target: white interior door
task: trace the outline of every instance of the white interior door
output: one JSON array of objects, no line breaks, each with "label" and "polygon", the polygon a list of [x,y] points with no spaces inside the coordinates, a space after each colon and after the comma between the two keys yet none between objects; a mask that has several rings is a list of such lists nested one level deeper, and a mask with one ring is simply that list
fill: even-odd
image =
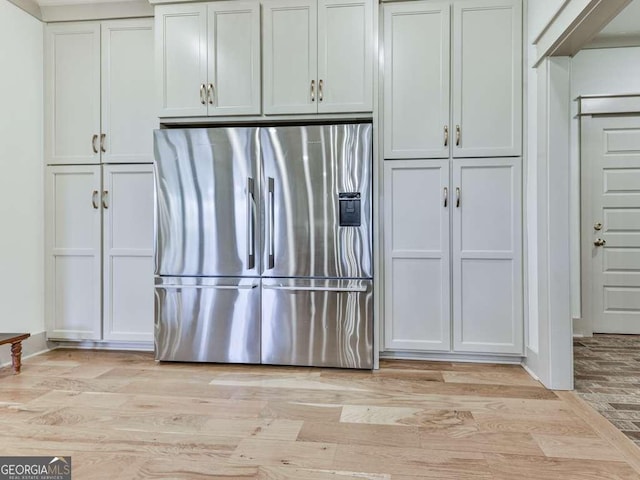
[{"label": "white interior door", "polygon": [[521,189],[521,158],[506,158],[502,159],[469,159],[453,160],[453,190],[452,206],[453,214],[453,312],[454,350],[463,352],[523,354],[522,260]]},{"label": "white interior door", "polygon": [[593,321],[593,332],[600,333],[640,334],[640,117],[607,117],[586,119],[583,124],[582,156],[583,182],[583,275],[587,276],[585,295],[585,313]]},{"label": "white interior door", "polygon": [[317,63],[317,0],[264,0],[262,4],[263,8],[263,56],[264,76],[263,80],[264,96],[264,114],[316,113],[318,96]]},{"label": "white interior door", "polygon": [[257,0],[249,1],[224,1],[211,3],[208,7],[208,111],[209,115],[238,115],[259,114],[261,106],[260,97],[260,5]]},{"label": "white interior door", "polygon": [[119,341],[153,341],[154,313],[154,277],[153,244],[154,188],[153,165],[104,165],[103,170],[103,190],[101,199],[104,219],[104,339]]},{"label": "white interior door", "polygon": [[159,117],[207,116],[206,86],[207,82],[207,5],[202,3],[195,4],[159,5],[155,7],[156,86],[158,93]]},{"label": "white interior door", "polygon": [[100,128],[100,24],[95,22],[48,25],[45,30],[45,163],[50,164],[88,164],[100,162],[99,142]]},{"label": "white interior door", "polygon": [[49,339],[99,340],[101,336],[101,241],[100,165],[90,166],[56,166],[46,168],[46,300],[47,332]]},{"label": "white interior door", "polygon": [[453,157],[521,156],[522,104],[522,23],[521,0],[475,0],[454,2],[453,23],[453,152]]},{"label": "white interior door", "polygon": [[384,6],[384,155],[385,159],[408,158],[448,158],[451,134],[449,130],[450,94],[450,4],[446,2],[421,2],[390,3]]},{"label": "white interior door", "polygon": [[102,27],[102,131],[101,146],[103,163],[136,163],[153,162],[153,129],[157,128],[154,65],[153,54],[154,50],[153,19],[132,19],[127,20],[103,22]]},{"label": "white interior door", "polygon": [[373,2],[369,0],[318,0],[318,113],[361,112],[372,111],[373,107],[373,30]]},{"label": "white interior door", "polygon": [[447,160],[385,161],[384,169],[385,277],[385,301],[384,348],[389,350],[450,351],[450,307],[449,212],[452,207],[449,192],[449,164]]}]

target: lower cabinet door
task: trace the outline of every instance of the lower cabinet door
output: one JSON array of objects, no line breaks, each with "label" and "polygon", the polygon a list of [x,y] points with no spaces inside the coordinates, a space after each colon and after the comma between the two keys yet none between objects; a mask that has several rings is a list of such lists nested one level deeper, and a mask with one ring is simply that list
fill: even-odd
[{"label": "lower cabinet door", "polygon": [[384,166],[384,220],[385,224],[384,265],[385,318],[384,329],[384,346],[385,350],[436,351],[450,351],[450,287],[449,212],[454,207],[449,189],[449,162],[445,160],[387,160]]},{"label": "lower cabinet door", "polygon": [[155,292],[155,351],[157,360],[167,361],[238,363],[260,363],[260,278],[181,278],[161,277],[156,279]]},{"label": "lower cabinet door", "polygon": [[103,339],[111,341],[132,341],[149,342],[153,341],[153,280],[154,266],[153,253],[154,231],[154,186],[153,167],[150,163],[139,165],[104,165],[103,170],[103,189],[101,199],[103,214]]},{"label": "lower cabinet door", "polygon": [[46,167],[46,308],[48,338],[70,340],[101,340],[101,242],[100,165],[80,166],[56,166]]},{"label": "lower cabinet door", "polygon": [[262,363],[275,364],[369,369],[373,368],[373,283],[369,280],[264,279],[262,298]]},{"label": "lower cabinet door", "polygon": [[465,352],[523,354],[523,333],[521,225],[521,158],[498,158],[494,159],[457,159],[453,161],[453,174],[452,185],[454,189],[453,222],[453,311],[454,351]]}]

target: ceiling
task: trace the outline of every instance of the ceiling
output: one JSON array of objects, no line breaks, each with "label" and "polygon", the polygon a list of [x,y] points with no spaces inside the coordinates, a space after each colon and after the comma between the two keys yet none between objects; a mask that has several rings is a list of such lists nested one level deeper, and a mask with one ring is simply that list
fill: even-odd
[{"label": "ceiling", "polygon": [[640,46],[640,0],[632,0],[630,4],[608,24],[593,39],[585,48],[623,47],[624,46]]}]

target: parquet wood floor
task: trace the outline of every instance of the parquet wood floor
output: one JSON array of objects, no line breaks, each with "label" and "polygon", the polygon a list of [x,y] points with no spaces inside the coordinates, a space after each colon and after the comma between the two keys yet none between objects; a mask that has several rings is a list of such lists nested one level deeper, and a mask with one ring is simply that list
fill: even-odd
[{"label": "parquet wood floor", "polygon": [[59,349],[24,361],[22,373],[15,377],[9,368],[0,369],[0,455],[71,455],[74,479],[251,479],[322,480],[371,479],[378,480],[457,479],[512,480],[516,479],[611,480],[640,479],[640,449],[572,393],[547,391],[517,366],[484,365],[398,361],[383,361],[381,371],[373,372],[287,367],[155,363],[151,354]]}]

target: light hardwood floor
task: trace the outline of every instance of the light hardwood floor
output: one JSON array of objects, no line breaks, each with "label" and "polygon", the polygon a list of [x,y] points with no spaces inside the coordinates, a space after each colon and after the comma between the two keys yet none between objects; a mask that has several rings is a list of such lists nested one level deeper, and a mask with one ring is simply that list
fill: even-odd
[{"label": "light hardwood floor", "polygon": [[640,449],[571,393],[547,391],[519,367],[425,362],[385,361],[378,372],[282,367],[155,363],[151,354],[76,350],[57,350],[25,360],[21,375],[14,376],[9,368],[0,369],[0,455],[71,455],[74,479],[131,479],[154,478],[179,479],[230,478],[342,480],[350,478],[407,480],[430,479],[567,480],[640,479]]}]

